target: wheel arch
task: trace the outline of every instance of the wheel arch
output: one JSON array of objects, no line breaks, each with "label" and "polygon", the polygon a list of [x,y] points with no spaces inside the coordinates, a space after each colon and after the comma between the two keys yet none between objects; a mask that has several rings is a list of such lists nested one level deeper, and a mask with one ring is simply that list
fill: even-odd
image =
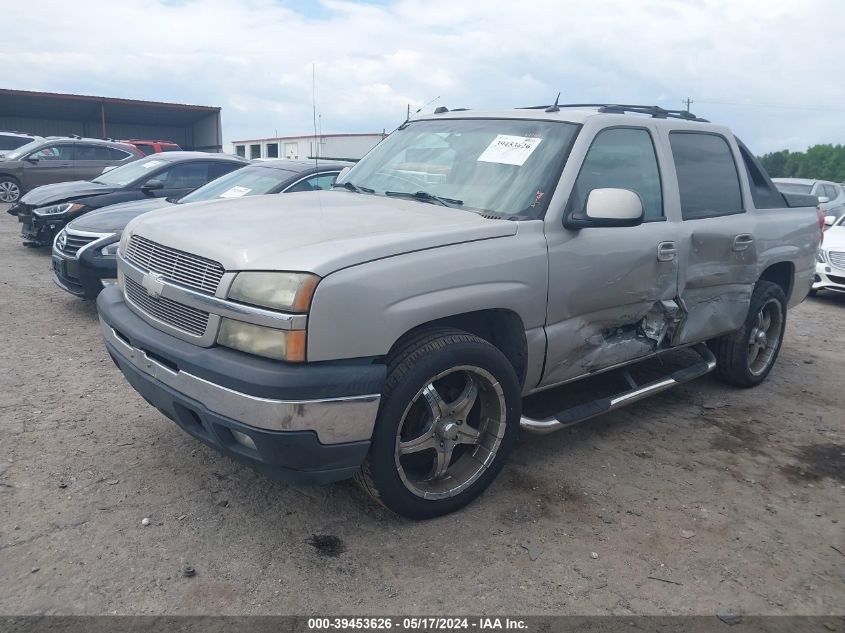
[{"label": "wheel arch", "polygon": [[410,338],[415,337],[426,330],[447,327],[458,329],[475,335],[485,340],[502,352],[513,367],[519,381],[520,387],[524,386],[528,362],[528,347],[524,325],[520,316],[512,310],[495,308],[479,310],[452,315],[420,324],[402,334],[391,346],[388,356],[404,344]]},{"label": "wheel arch", "polygon": [[783,291],[788,303],[790,299],[794,283],[794,278],[795,268],[793,263],[789,261],[782,261],[769,265],[761,274],[758,281],[768,281],[779,286]]}]

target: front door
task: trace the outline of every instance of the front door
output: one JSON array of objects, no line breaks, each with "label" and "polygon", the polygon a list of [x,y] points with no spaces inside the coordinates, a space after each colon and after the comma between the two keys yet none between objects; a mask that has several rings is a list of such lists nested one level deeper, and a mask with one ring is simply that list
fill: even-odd
[{"label": "front door", "polygon": [[73,143],[55,143],[43,147],[29,155],[23,162],[23,186],[27,191],[42,185],[68,181],[77,179],[75,168],[75,149]]},{"label": "front door", "polygon": [[549,251],[549,293],[547,315],[547,359],[541,386],[556,384],[647,355],[670,344],[681,313],[676,302],[678,266],[676,250],[677,224],[665,216],[660,171],[651,129],[644,127],[615,127],[600,130],[591,144],[570,195],[566,212],[583,211],[590,191],[602,188],[622,188],[636,192],[644,205],[644,223],[634,227],[594,227],[571,230],[547,226],[547,240]]},{"label": "front door", "polygon": [[678,183],[682,221],[679,227],[679,293],[687,313],[679,337],[678,343],[700,342],[737,329],[743,324],[748,312],[751,294],[757,277],[758,262],[753,219],[744,209],[735,153],[727,139],[719,134],[685,131],[671,131],[668,136]]}]

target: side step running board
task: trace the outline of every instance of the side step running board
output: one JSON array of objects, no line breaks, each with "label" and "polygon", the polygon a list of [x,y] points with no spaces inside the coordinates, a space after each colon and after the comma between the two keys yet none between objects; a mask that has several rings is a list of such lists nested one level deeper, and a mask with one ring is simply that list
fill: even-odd
[{"label": "side step running board", "polygon": [[716,367],[716,358],[704,343],[691,347],[701,357],[700,361],[688,367],[676,371],[661,379],[639,386],[626,370],[625,377],[631,389],[610,397],[602,398],[566,409],[548,418],[538,419],[522,416],[520,422],[521,428],[528,432],[539,434],[547,434],[579,423],[594,417],[611,411],[707,374]]}]

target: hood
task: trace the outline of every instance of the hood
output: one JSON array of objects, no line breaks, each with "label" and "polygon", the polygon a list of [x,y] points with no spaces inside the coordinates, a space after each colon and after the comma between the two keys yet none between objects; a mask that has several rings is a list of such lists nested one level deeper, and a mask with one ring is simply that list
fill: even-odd
[{"label": "hood", "polygon": [[39,207],[85,196],[99,195],[113,192],[118,188],[87,181],[70,181],[39,186],[24,195],[20,200],[23,204],[35,207]]},{"label": "hood", "polygon": [[112,205],[86,213],[70,223],[67,227],[78,230],[105,233],[121,233],[129,222],[140,215],[157,209],[174,207],[173,203],[169,203],[163,198],[153,198]]},{"label": "hood", "polygon": [[326,191],[268,195],[193,203],[183,209],[154,211],[133,222],[129,227],[132,233],[171,247],[218,261],[228,270],[280,270],[312,272],[322,276],[345,267],[406,252],[443,246],[456,243],[514,235],[519,227],[514,221],[485,219],[475,213],[417,201],[340,191]]},{"label": "hood", "polygon": [[845,251],[845,226],[841,225],[837,225],[829,228],[828,230],[824,232],[824,237],[822,247],[825,250],[830,250]]}]

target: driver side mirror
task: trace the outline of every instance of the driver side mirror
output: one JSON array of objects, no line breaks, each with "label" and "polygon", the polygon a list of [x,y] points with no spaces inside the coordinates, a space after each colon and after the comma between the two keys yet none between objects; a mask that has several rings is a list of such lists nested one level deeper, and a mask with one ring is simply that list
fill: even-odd
[{"label": "driver side mirror", "polygon": [[833,215],[828,215],[824,216],[824,225],[830,227],[828,226],[833,226],[837,218]]},{"label": "driver side mirror", "polygon": [[637,193],[628,189],[610,188],[592,189],[588,196],[584,211],[580,213],[574,213],[567,217],[564,223],[565,228],[574,229],[592,227],[628,227],[642,224],[644,214],[642,201]]},{"label": "driver side mirror", "polygon": [[164,184],[161,180],[155,179],[151,179],[146,182],[141,186],[141,190],[145,192],[149,192],[157,190],[160,190],[164,188]]},{"label": "driver side mirror", "polygon": [[826,196],[819,196],[818,198],[818,202],[821,204],[827,203],[830,202],[830,198]]}]

